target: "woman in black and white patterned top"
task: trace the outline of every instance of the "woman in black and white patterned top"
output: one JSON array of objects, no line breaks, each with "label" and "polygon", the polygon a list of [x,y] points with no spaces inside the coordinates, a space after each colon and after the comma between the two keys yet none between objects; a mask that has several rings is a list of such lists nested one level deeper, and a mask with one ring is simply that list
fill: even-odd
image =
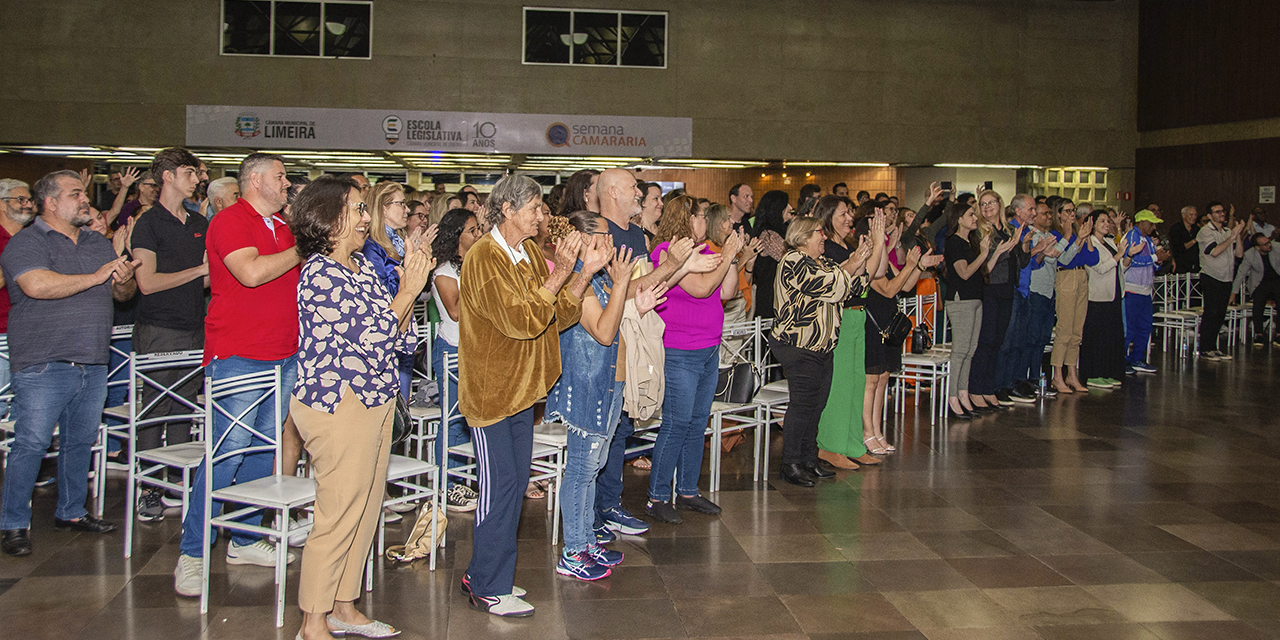
[{"label": "woman in black and white patterned top", "polygon": [[370,216],[356,184],[348,179],[326,176],[307,186],[294,203],[290,225],[304,260],[298,289],[300,345],[298,355],[298,379],[289,405],[314,467],[316,484],[315,521],[303,554],[298,600],[304,614],[301,638],[326,638],[336,632],[372,637],[390,637],[400,632],[387,624],[366,618],[352,603],[359,596],[366,556],[371,547],[383,501],[398,380],[399,354],[412,353],[416,342],[411,326],[413,304],[435,263],[425,251],[411,251],[400,266],[400,290],[393,299],[360,251],[368,235]]}]

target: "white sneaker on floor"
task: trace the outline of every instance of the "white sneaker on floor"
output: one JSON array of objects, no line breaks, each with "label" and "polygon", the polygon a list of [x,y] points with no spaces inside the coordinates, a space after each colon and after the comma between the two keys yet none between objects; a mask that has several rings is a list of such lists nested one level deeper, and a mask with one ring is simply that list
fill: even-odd
[{"label": "white sneaker on floor", "polygon": [[384,524],[392,524],[401,522],[403,519],[402,515],[388,508],[384,508]]},{"label": "white sneaker on floor", "polygon": [[[276,557],[276,549],[275,545],[265,540],[259,540],[253,544],[241,546],[233,542],[228,543],[227,556],[227,563],[235,565],[254,565],[268,567],[275,567]],[[287,554],[287,563],[292,564],[296,559],[296,554],[289,550]]]},{"label": "white sneaker on floor", "polygon": [[293,532],[288,535],[288,543],[290,547],[300,547],[304,546],[311,530],[310,527],[314,522],[312,514],[305,514],[291,519],[290,530],[302,527],[307,528]]},{"label": "white sneaker on floor", "polygon": [[179,595],[187,597],[199,597],[203,590],[201,559],[186,555],[181,555],[174,571],[174,590]]},{"label": "white sneaker on floor", "polygon": [[177,496],[173,496],[166,492],[162,494],[161,500],[162,504],[165,508],[180,508],[182,505],[182,498]]},{"label": "white sneaker on floor", "polygon": [[417,507],[417,502],[401,502],[390,505],[386,508],[392,511],[403,514],[414,511]]},{"label": "white sneaker on floor", "polygon": [[448,511],[459,512],[470,512],[476,510],[478,503],[478,497],[474,492],[464,485],[460,484],[455,484],[448,491],[446,495],[446,503]]}]

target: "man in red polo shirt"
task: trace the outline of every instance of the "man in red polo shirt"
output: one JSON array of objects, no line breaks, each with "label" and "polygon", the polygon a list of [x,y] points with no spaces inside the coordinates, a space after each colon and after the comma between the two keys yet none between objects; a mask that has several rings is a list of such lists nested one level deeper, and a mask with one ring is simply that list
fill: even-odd
[{"label": "man in red polo shirt", "polygon": [[[298,340],[297,286],[301,267],[293,236],[278,212],[285,206],[289,184],[281,157],[257,152],[246,157],[240,165],[239,182],[242,198],[219,213],[210,224],[206,241],[212,299],[205,321],[205,374],[213,381],[282,367],[282,386],[276,391],[284,403],[296,380],[296,355]],[[175,570],[175,590],[180,596],[199,596],[202,590],[201,559],[208,545],[203,538],[204,502],[192,499],[184,523],[178,564]],[[213,466],[212,485],[214,490],[272,475],[274,457],[270,452],[229,458]],[[235,532],[228,546],[227,563],[274,566],[274,545],[258,537]],[[216,441],[231,427],[222,446],[230,450],[248,446],[254,438],[247,428],[229,425],[230,420],[221,413],[214,416],[213,437]],[[272,410],[251,410],[242,419],[264,433],[274,430]],[[257,401],[261,394],[248,393],[226,399],[222,405],[233,415],[239,415]],[[193,495],[203,495],[206,471],[202,466],[193,482]],[[289,563],[296,557],[289,552]],[[248,520],[258,523],[260,516]]]},{"label": "man in red polo shirt", "polygon": [[[35,205],[27,183],[12,179],[1,179],[0,184],[0,252],[1,254],[11,238],[35,218]],[[11,306],[7,285],[2,273],[0,273],[0,334],[7,334],[9,313]],[[10,383],[9,364],[7,360],[0,362],[0,394],[6,393]],[[0,402],[0,419],[8,413],[9,405],[8,400]]]}]

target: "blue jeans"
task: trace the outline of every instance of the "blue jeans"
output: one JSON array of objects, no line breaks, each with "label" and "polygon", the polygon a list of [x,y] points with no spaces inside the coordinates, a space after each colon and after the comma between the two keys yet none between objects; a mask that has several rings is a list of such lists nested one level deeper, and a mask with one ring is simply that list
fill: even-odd
[{"label": "blue jeans", "polygon": [[[456,404],[458,397],[457,380],[444,375],[443,360],[445,353],[457,356],[457,347],[450,345],[441,337],[437,336],[432,346],[432,370],[440,381],[448,380],[448,393],[451,404]],[[450,447],[470,442],[470,433],[465,420],[458,411],[454,411],[455,416],[447,427],[448,442]],[[437,437],[435,443],[435,460],[440,461],[444,459],[444,438]],[[456,456],[449,456],[448,467],[450,469],[466,464],[465,460]],[[452,479],[446,474],[446,490],[454,485]],[[440,397],[442,403],[444,397],[443,388]]]},{"label": "blue jeans", "polygon": [[1152,332],[1153,312],[1152,296],[1132,293],[1126,293],[1124,297],[1125,341],[1126,364],[1130,366],[1145,362]]},{"label": "blue jeans", "polygon": [[[226,359],[213,359],[205,369],[206,376],[214,381],[252,373],[268,371],[278,365],[282,367],[282,379],[279,393],[281,404],[281,420],[287,411],[289,398],[297,378],[296,356],[274,361],[253,360],[234,356]],[[237,483],[247,482],[274,475],[274,456],[270,451],[230,457],[217,463],[213,469],[212,490],[216,491]],[[202,558],[206,545],[203,540],[204,512],[204,494],[206,478],[206,466],[202,463],[194,476],[188,510],[184,520],[180,549],[182,555]],[[235,425],[215,453],[268,444],[243,427]],[[276,428],[272,423],[274,416],[270,399],[244,415],[243,422],[254,424],[254,428],[263,433],[274,433]],[[261,397],[260,393],[249,392],[223,398],[221,405],[230,415],[238,415]],[[216,443],[231,425],[231,419],[221,412],[214,414],[213,433],[208,436]],[[233,532],[230,539],[239,546],[255,543],[261,537],[241,532]],[[261,523],[261,514],[249,516],[239,521],[254,524]],[[222,502],[214,502],[215,513],[220,512]],[[216,541],[216,528],[213,532]]]},{"label": "blue jeans", "polygon": [[1050,342],[1055,322],[1055,308],[1054,299],[1033,292],[1027,300],[1029,308],[1021,358],[1014,373],[1014,381],[1026,381],[1037,384],[1040,379],[1045,347]]},{"label": "blue jeans", "polygon": [[688,497],[699,495],[698,484],[704,450],[704,439],[718,376],[718,346],[697,350],[665,349],[665,392],[662,414],[662,423],[655,443],[648,496],[651,501],[672,501],[672,475],[677,472],[675,480],[677,494]]},{"label": "blue jeans", "polygon": [[31,521],[31,498],[38,472],[52,441],[55,425],[60,425],[60,447],[57,466],[58,502],[54,517],[63,520],[75,520],[88,514],[85,507],[92,454],[91,449],[96,442],[106,395],[107,365],[83,365],[64,362],[51,362],[26,367],[12,376],[15,393],[13,412],[20,418],[15,427],[15,441],[8,458],[0,507],[0,530],[28,529]]},{"label": "blue jeans", "polygon": [[1020,364],[1021,347],[1024,341],[1024,336],[1029,322],[1030,306],[1029,300],[1016,291],[1013,296],[1010,318],[1004,338],[999,350],[997,361],[997,373],[994,380],[994,389],[999,390],[1007,390],[1012,389],[1015,378],[1015,374]]},{"label": "blue jeans", "polygon": [[608,447],[608,456],[602,469],[596,479],[595,490],[595,508],[596,512],[595,523],[597,527],[603,525],[602,512],[621,506],[621,498],[623,490],[623,478],[628,440],[635,430],[633,421],[629,415],[622,414]]},{"label": "blue jeans", "polygon": [[605,434],[592,434],[570,427],[568,431],[567,456],[560,496],[560,507],[564,528],[564,549],[567,556],[585,550],[595,542],[593,528],[597,517],[595,507],[598,476],[608,460],[622,408],[624,382],[616,382],[616,392],[607,414],[611,425]]}]

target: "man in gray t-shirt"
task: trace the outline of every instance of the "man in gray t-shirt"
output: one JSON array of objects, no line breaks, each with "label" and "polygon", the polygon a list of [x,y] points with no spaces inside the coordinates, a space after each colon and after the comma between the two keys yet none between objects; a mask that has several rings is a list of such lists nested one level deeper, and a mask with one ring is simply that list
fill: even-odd
[{"label": "man in gray t-shirt", "polygon": [[[1219,334],[1225,319],[1232,287],[1235,260],[1243,256],[1243,233],[1246,228],[1245,221],[1240,221],[1233,227],[1228,227],[1228,212],[1222,203],[1215,201],[1205,206],[1210,220],[1197,232],[1197,248],[1199,255],[1201,272],[1199,278],[1200,288],[1203,299],[1203,311],[1199,333],[1199,349],[1200,357],[1207,360],[1230,360],[1232,356],[1219,350]],[[1234,217],[1234,206],[1230,212]]]},{"label": "man in gray t-shirt", "polygon": [[56,424],[59,428],[61,445],[58,460],[59,498],[55,516],[55,529],[107,534],[116,527],[88,514],[85,508],[92,445],[96,442],[106,395],[108,351],[112,321],[112,299],[127,300],[137,291],[132,272],[137,264],[117,256],[109,240],[86,228],[90,221],[88,196],[78,174],[68,170],[48,174],[31,189],[40,214],[33,224],[14,235],[0,258],[13,306],[9,318],[8,342],[14,394],[15,438],[8,460],[0,506],[0,551],[17,557],[32,553],[29,535],[32,491],[41,462],[50,445]]}]

